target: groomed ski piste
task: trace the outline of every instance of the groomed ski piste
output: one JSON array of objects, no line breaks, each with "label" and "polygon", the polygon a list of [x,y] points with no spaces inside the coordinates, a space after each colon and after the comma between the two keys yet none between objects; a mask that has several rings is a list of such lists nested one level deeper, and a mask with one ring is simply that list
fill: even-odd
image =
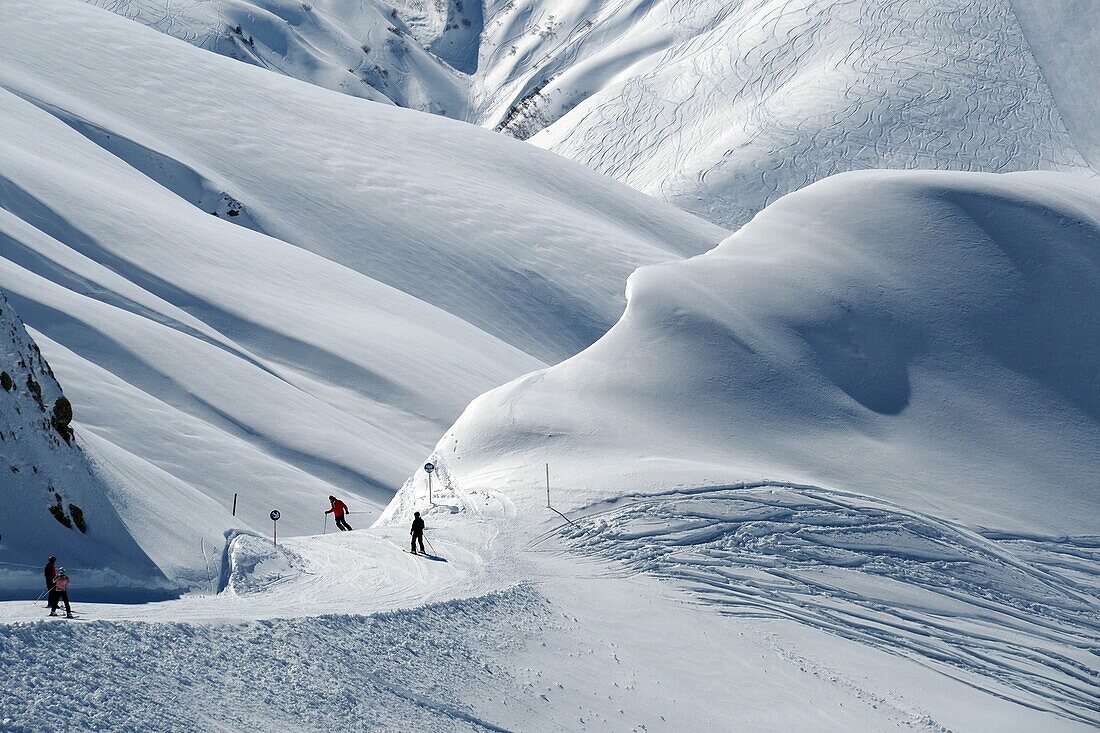
[{"label": "groomed ski piste", "polygon": [[[930,731],[1090,731],[1100,726],[1100,329],[1100,185],[1091,171],[1010,174],[875,170],[834,176],[777,199],[734,235],[533,147],[451,121],[320,89],[333,69],[315,65],[311,85],[228,60],[75,0],[10,0],[0,21],[0,310],[5,335],[0,454],[0,731]],[[1020,154],[995,170],[1082,163],[1022,45],[1004,46],[1021,63],[1024,104],[955,100],[979,138],[1013,114],[1029,122],[987,149]],[[50,552],[69,570],[76,619],[47,618],[40,570]],[[348,500],[354,532],[338,532],[324,514],[328,493]],[[988,2],[982,26],[1020,41],[1003,3]],[[412,512],[424,514],[429,556],[409,554]],[[927,16],[948,37],[973,15],[962,10]],[[458,62],[463,30],[433,50]],[[817,26],[807,22],[781,38],[811,43]],[[586,103],[614,110],[613,83]],[[918,5],[879,2],[880,18]],[[855,4],[806,4],[841,16]],[[282,510],[276,544],[268,511]]]},{"label": "groomed ski piste", "polygon": [[429,542],[445,563],[408,555],[404,525],[286,540],[276,549],[268,538],[239,534],[208,594],[146,605],[79,604],[77,620],[41,619],[42,603],[3,602],[3,730],[472,730],[682,730],[705,726],[743,730],[1065,730],[1090,730],[1096,725],[1097,543],[1008,536],[990,537],[862,497],[805,486],[763,483],[628,496],[576,513],[572,524],[532,500],[514,504],[503,496],[438,489],[426,509]]}]

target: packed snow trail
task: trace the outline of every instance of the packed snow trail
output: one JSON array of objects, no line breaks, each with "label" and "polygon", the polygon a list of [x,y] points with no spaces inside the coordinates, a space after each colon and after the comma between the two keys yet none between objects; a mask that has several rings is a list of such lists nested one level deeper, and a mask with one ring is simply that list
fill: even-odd
[{"label": "packed snow trail", "polygon": [[[1100,673],[1094,651],[1100,646],[1100,538],[1025,538],[994,534],[995,539],[870,498],[805,486],[775,482],[626,496],[581,512],[559,530],[570,552],[613,558],[633,572],[653,573],[692,591],[701,602],[738,617],[783,618],[914,659],[995,695],[1008,687],[1017,703],[1100,726]],[[1026,554],[1016,555],[1022,542]]]},{"label": "packed snow trail", "polygon": [[5,683],[0,689],[0,730],[10,733],[50,730],[361,730],[498,731],[508,730],[478,716],[464,700],[506,693],[509,672],[500,664],[526,637],[516,629],[531,627],[548,614],[546,602],[524,586],[496,594],[372,616],[350,614],[223,624],[120,622],[27,624],[0,627],[0,665],[5,671]]},{"label": "packed snow trail", "polygon": [[[470,509],[422,504],[431,540],[447,563],[415,558],[407,553],[408,530],[401,517],[375,528],[279,543],[248,532],[232,532],[216,594],[142,605],[84,604],[73,581],[78,621],[44,620],[41,603],[0,602],[0,663],[10,675],[0,698],[0,730],[158,730],[357,731],[651,731],[705,729],[837,731],[905,727],[930,733],[946,730],[1084,731],[1092,726],[1046,703],[1053,672],[1033,664],[1044,676],[1032,694],[1011,685],[1013,655],[1003,654],[991,625],[1005,616],[1010,634],[1050,650],[1067,646],[1079,630],[1053,616],[1044,636],[1000,609],[1015,607],[1001,596],[988,599],[989,624],[960,612],[944,620],[953,635],[977,649],[978,632],[989,631],[990,666],[954,669],[889,645],[883,589],[913,618],[924,612],[914,589],[935,588],[936,572],[911,561],[913,583],[833,582],[847,594],[810,591],[811,549],[788,524],[789,545],[802,551],[787,569],[763,548],[753,558],[762,574],[754,579],[724,555],[683,555],[677,562],[702,603],[659,582],[661,563],[623,565],[613,547],[628,555],[640,549],[635,518],[623,513],[621,534],[600,525],[602,515],[578,518],[579,530],[548,510],[492,501],[493,489],[452,485],[444,490],[463,494]],[[829,529],[828,510],[859,529],[861,517],[874,528],[892,522],[852,499],[832,505],[816,493],[801,499],[778,487],[774,500],[746,491],[762,508],[752,516],[783,511],[797,519],[820,516],[819,528]],[[686,533],[649,529],[644,533],[658,560]],[[987,554],[979,557],[991,577],[1017,567]],[[772,516],[760,541],[781,544],[782,522]],[[854,610],[862,604],[884,625],[875,635]],[[1020,587],[1036,596],[1034,574],[1020,573]],[[1072,617],[1071,601],[1051,591],[1048,606],[1061,602]],[[711,515],[673,504],[668,514]],[[887,562],[882,564],[866,577],[889,576]],[[718,563],[741,575],[719,577]],[[655,499],[685,503],[693,495]],[[744,605],[731,584],[743,584]],[[968,585],[959,594],[973,604]],[[848,622],[854,633],[837,633]]]}]

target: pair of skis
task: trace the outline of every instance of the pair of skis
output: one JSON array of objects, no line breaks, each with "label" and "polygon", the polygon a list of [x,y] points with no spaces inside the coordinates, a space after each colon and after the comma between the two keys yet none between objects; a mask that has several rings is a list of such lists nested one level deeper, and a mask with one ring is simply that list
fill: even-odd
[{"label": "pair of skis", "polygon": [[413,552],[409,550],[403,550],[405,553],[431,560],[435,561],[439,561],[446,562],[445,558],[435,555],[427,553],[423,553]]}]

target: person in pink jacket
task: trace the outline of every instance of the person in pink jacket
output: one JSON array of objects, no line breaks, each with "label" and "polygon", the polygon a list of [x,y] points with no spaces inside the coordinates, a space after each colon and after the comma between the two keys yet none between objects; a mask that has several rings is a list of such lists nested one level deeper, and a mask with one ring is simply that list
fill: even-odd
[{"label": "person in pink jacket", "polygon": [[55,616],[60,601],[63,601],[66,609],[66,618],[73,618],[73,614],[71,608],[67,592],[67,589],[70,583],[70,579],[63,568],[58,569],[54,582],[55,595],[54,598],[54,604],[51,608],[50,616]]}]

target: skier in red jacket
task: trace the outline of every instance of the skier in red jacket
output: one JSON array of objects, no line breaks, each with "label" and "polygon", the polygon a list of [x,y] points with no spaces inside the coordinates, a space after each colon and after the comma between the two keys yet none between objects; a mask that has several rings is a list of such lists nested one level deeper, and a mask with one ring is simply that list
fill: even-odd
[{"label": "skier in red jacket", "polygon": [[331,504],[330,510],[326,511],[326,514],[333,513],[336,525],[341,531],[348,531],[353,530],[344,517],[349,511],[347,505],[343,502],[335,497],[330,495],[329,499]]}]

